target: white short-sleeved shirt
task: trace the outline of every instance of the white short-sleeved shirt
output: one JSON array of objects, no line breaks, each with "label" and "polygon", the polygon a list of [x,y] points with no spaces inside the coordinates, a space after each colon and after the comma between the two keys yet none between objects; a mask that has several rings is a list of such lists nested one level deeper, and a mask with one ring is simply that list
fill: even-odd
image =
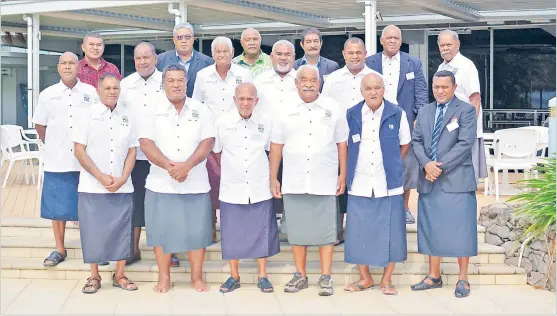
[{"label": "white short-sleeved shirt", "polygon": [[248,83],[252,81],[252,77],[249,70],[236,64],[232,64],[224,80],[221,78],[216,69],[216,65],[209,66],[203,69],[198,72],[192,97],[193,99],[203,103],[208,107],[215,120],[222,114],[235,107],[233,97],[237,86],[241,83]]},{"label": "white short-sleeved shirt", "polygon": [[370,73],[380,74],[366,66],[356,75],[353,75],[346,66],[335,71],[328,76],[324,83],[322,95],[335,99],[340,106],[347,110],[360,102],[364,99],[361,92],[361,82],[364,76]]},{"label": "white short-sleeved shirt", "polygon": [[385,83],[385,91],[384,98],[397,106],[398,104],[397,98],[398,94],[398,88],[400,76],[400,52],[397,52],[397,54],[391,58],[390,58],[383,53],[382,56],[382,68],[383,76]]},{"label": "white short-sleeved shirt", "polygon": [[[470,103],[470,96],[475,93],[480,93],[480,84],[478,71],[474,63],[459,52],[449,63],[444,62],[438,67],[438,71],[447,70],[452,72],[455,76],[457,87],[455,94],[459,100]],[[481,105],[480,110],[477,120],[477,133],[476,138],[483,138],[483,115]]]},{"label": "white short-sleeved shirt", "polygon": [[277,144],[284,144],[283,151],[283,161],[282,194],[291,194],[335,195],[338,175],[338,149],[337,144],[346,142],[348,135],[348,127],[345,112],[332,98],[321,96],[313,103],[306,103],[299,98],[289,101],[294,105],[286,107],[281,116],[273,126],[271,141]]},{"label": "white short-sleeved shirt", "polygon": [[[73,142],[85,145],[87,154],[96,166],[102,173],[116,177],[121,177],[122,175],[127,155],[130,148],[138,147],[139,145],[135,132],[134,120],[130,112],[125,108],[117,105],[112,112],[108,107],[101,103],[97,103],[91,107],[87,114],[87,118],[82,125],[78,126],[73,134]],[[95,193],[110,193],[95,177],[82,168],[80,174],[78,192]],[[134,190],[130,176],[126,182],[116,193],[132,193]]]},{"label": "white short-sleeved shirt", "polygon": [[77,84],[73,88],[69,88],[61,81],[43,90],[39,95],[37,107],[33,117],[33,123],[46,126],[45,145],[43,149],[44,166],[44,170],[48,172],[69,172],[81,170],[81,167],[74,155],[74,144],[71,137],[74,129],[81,124],[79,123],[83,118],[83,114],[89,107],[98,102],[98,96],[95,88],[78,80]]},{"label": "white short-sleeved shirt", "polygon": [[[136,122],[140,121],[140,118],[153,112],[161,95],[164,95],[164,91],[162,87],[162,73],[156,69],[155,72],[146,80],[144,79],[136,72],[123,79],[120,84],[121,93],[119,99],[119,104],[127,108],[134,117]],[[147,160],[147,158],[138,146],[136,160]],[[137,123],[136,127],[140,127]]]},{"label": "white short-sleeved shirt", "polygon": [[[193,99],[187,98],[185,104],[180,113],[177,112],[174,106],[164,95],[161,99],[153,114],[146,119],[141,121],[138,138],[144,138],[152,140],[163,154],[171,161],[178,162],[184,162],[192,155],[203,140],[216,137],[211,114],[205,105]],[[146,188],[156,193],[183,194],[209,193],[210,188],[206,166],[206,159],[191,169],[185,181],[181,183],[173,179],[166,170],[154,164],[151,165],[150,172],[146,180]]]},{"label": "white short-sleeved shirt", "polygon": [[273,119],[278,115],[287,104],[287,100],[291,99],[298,95],[297,89],[295,84],[296,74],[296,70],[293,69],[282,78],[275,70],[271,68],[257,76],[253,82],[256,87],[258,93],[259,101],[255,111],[258,112],[262,112],[267,116]]},{"label": "white short-sleeved shirt", "polygon": [[221,176],[219,198],[223,202],[235,204],[251,204],[271,199],[269,161],[265,151],[269,151],[271,131],[271,120],[264,115],[255,113],[247,120],[242,118],[236,109],[232,109],[221,116],[216,123],[217,135],[213,151],[221,154]]},{"label": "white short-sleeved shirt", "polygon": [[[383,155],[381,150],[379,133],[381,118],[384,108],[384,103],[374,112],[365,103],[362,109],[362,131],[360,147],[354,178],[349,193],[351,195],[366,197],[372,197],[372,195],[376,198],[403,194],[404,190],[403,186],[389,190],[388,191],[386,175],[383,163]],[[411,139],[411,135],[406,113],[402,111],[399,130],[399,139],[400,145],[405,145],[410,143]]]}]

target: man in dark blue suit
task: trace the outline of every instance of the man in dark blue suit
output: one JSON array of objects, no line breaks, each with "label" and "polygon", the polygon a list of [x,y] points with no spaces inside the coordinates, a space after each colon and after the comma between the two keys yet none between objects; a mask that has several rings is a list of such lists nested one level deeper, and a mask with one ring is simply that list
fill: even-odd
[{"label": "man in dark blue suit", "polygon": [[[422,64],[420,60],[406,53],[400,51],[402,40],[401,30],[392,24],[383,29],[380,40],[383,47],[383,52],[370,56],[366,58],[366,65],[370,68],[382,74],[385,82],[385,99],[399,106],[405,111],[410,127],[411,131],[413,131],[415,119],[419,108],[428,104],[428,96],[426,80],[423,73]],[[406,211],[406,218],[407,224],[415,223],[415,219],[409,210],[409,206],[410,190],[417,188],[418,169],[418,165],[414,154],[410,151],[404,161],[404,204]]]},{"label": "man in dark blue suit", "polygon": [[320,81],[321,82],[320,91],[322,90],[324,82],[324,77],[337,70],[340,68],[338,63],[332,60],[326,58],[320,55],[320,51],[323,43],[320,31],[315,28],[307,28],[302,34],[300,44],[306,54],[303,57],[295,61],[294,66],[296,70],[302,65],[309,64],[317,67],[319,71]]},{"label": "man in dark blue suit", "polygon": [[163,53],[159,55],[156,67],[159,71],[163,70],[165,66],[172,64],[180,64],[186,68],[187,74],[187,89],[186,93],[187,97],[191,98],[193,93],[197,72],[210,65],[214,64],[214,60],[210,57],[199,52],[193,49],[193,45],[195,38],[193,28],[189,23],[180,23],[175,26],[173,30],[173,41],[175,45],[175,49]]}]

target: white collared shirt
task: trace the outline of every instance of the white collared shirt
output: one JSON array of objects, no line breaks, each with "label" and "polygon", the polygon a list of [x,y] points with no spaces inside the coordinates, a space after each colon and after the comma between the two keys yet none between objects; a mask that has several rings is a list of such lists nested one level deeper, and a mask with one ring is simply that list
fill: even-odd
[{"label": "white collared shirt", "polygon": [[254,113],[249,119],[243,119],[235,108],[220,116],[216,123],[217,135],[213,152],[221,153],[221,175],[219,199],[223,202],[237,204],[252,204],[271,199],[269,161],[266,152],[270,150],[271,120],[263,115]]},{"label": "white collared shirt", "polygon": [[81,167],[74,155],[74,144],[72,141],[72,134],[75,128],[80,125],[84,112],[94,104],[98,102],[98,96],[95,88],[78,80],[77,84],[71,89],[61,81],[43,90],[39,95],[37,108],[33,116],[33,123],[46,126],[45,145],[43,148],[44,170],[48,172],[69,172],[81,170]]},{"label": "white collared shirt", "polygon": [[[77,126],[72,138],[73,142],[85,145],[87,153],[95,165],[102,173],[110,175],[114,177],[121,177],[123,172],[125,162],[129,149],[139,146],[138,140],[135,134],[135,124],[134,119],[130,112],[125,108],[117,105],[113,111],[100,102],[91,107],[87,114],[87,118],[81,125]],[[95,193],[110,193],[97,179],[82,168],[80,174],[78,192]],[[126,182],[116,193],[132,193],[134,190],[130,176]]]},{"label": "white collared shirt", "polygon": [[[165,94],[162,84],[162,73],[155,69],[155,72],[146,80],[144,79],[136,72],[123,79],[120,84],[121,92],[119,100],[120,105],[125,106],[134,117],[137,123],[140,119],[140,118],[153,112],[161,95]],[[136,158],[138,160],[147,160],[147,158],[138,146]]]},{"label": "white collared shirt", "polygon": [[254,84],[256,87],[258,93],[259,101],[255,111],[260,112],[273,119],[277,116],[287,104],[287,100],[290,100],[298,95],[297,89],[295,84],[296,74],[296,70],[293,69],[283,77],[280,77],[273,68],[272,68],[257,76],[254,80]]},{"label": "white collared shirt", "polygon": [[283,151],[283,161],[282,194],[291,194],[335,195],[338,175],[338,149],[337,144],[346,142],[348,135],[348,126],[344,109],[339,106],[333,99],[322,96],[312,103],[306,103],[298,97],[291,101],[292,105],[285,108],[273,128],[271,142],[278,144],[284,144]]},{"label": "white collared shirt", "polygon": [[[403,186],[389,190],[388,191],[386,175],[383,163],[383,155],[381,150],[379,133],[381,118],[384,108],[384,103],[374,112],[365,103],[362,109],[362,131],[361,140],[354,178],[349,193],[351,195],[366,197],[372,197],[372,195],[376,198],[403,194],[404,190]],[[411,135],[405,111],[402,111],[399,130],[399,139],[400,145],[405,145],[410,143],[411,139]]]},{"label": "white collared shirt", "polygon": [[361,92],[361,81],[366,74],[373,73],[380,74],[366,66],[357,74],[353,75],[346,66],[328,75],[323,87],[323,91],[321,95],[335,99],[340,106],[347,110],[360,102],[364,99]]},{"label": "white collared shirt", "polygon": [[400,51],[396,55],[391,58],[382,53],[382,66],[383,76],[385,83],[385,93],[384,98],[394,104],[398,105],[397,99],[398,93],[398,89],[400,74]]},{"label": "white collared shirt", "polygon": [[[163,95],[153,114],[146,119],[141,121],[138,139],[145,138],[153,141],[165,157],[174,162],[184,162],[192,155],[202,141],[208,138],[216,137],[211,114],[205,105],[195,100],[187,98],[185,104],[180,113],[177,112],[173,104]],[[150,172],[146,180],[146,188],[156,193],[187,194],[208,193],[210,190],[205,160],[192,168],[184,182],[180,183],[173,179],[166,170],[154,164],[151,165]]]},{"label": "white collared shirt", "polygon": [[[455,93],[457,98],[465,102],[470,103],[470,96],[475,93],[480,93],[480,84],[478,71],[474,63],[459,52],[448,64],[445,60],[438,68],[438,71],[445,70],[451,71],[455,76],[457,87]],[[483,138],[483,118],[482,109],[480,106],[480,111],[477,120],[477,133],[476,138]]]},{"label": "white collared shirt", "polygon": [[248,83],[253,81],[249,70],[236,64],[232,64],[224,80],[221,78],[216,69],[216,63],[203,69],[198,72],[192,97],[193,99],[203,103],[208,107],[215,121],[222,114],[235,107],[233,97],[235,93],[235,88],[241,83]]}]

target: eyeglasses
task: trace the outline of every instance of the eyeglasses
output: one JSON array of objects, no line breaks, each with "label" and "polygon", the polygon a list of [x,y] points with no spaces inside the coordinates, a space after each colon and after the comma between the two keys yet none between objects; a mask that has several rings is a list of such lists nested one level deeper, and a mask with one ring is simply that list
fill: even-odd
[{"label": "eyeglasses", "polygon": [[176,38],[177,39],[181,41],[182,40],[190,40],[194,37],[191,35],[177,35]]}]

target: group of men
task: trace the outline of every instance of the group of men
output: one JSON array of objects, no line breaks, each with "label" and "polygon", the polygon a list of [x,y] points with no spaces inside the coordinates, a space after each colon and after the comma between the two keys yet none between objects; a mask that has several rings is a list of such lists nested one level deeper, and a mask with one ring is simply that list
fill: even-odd
[{"label": "group of men", "polygon": [[97,293],[102,283],[97,265],[117,261],[112,285],[131,291],[138,287],[124,275],[125,266],[141,260],[139,241],[144,226],[148,246],[154,249],[159,275],[154,292],[165,293],[171,288],[170,267],[180,265],[176,253],[188,252],[192,285],[199,292],[209,291],[202,274],[206,248],[216,242],[216,209],[220,210],[222,258],[230,262],[231,275],[219,288],[224,294],[240,287],[239,259],[257,259],[259,268],[257,285],[264,294],[275,291],[266,273],[266,259],[280,252],[276,213],[282,213],[281,228],[292,248],[296,271],[283,290],[291,294],[307,288],[306,259],[307,246],[319,246],[321,276],[317,284],[319,296],[333,295],[332,269],[333,247],[345,241],[345,261],[359,266],[360,280],[345,287],[347,293],[375,287],[368,265],[385,267],[379,287],[384,295],[398,294],[390,279],[396,263],[407,259],[406,224],[415,222],[408,205],[411,189],[418,187],[418,251],[429,256],[429,274],[411,289],[422,290],[441,287],[440,256],[459,257],[460,274],[454,295],[464,297],[470,294],[467,273],[469,257],[477,255],[476,210],[475,192],[478,179],[485,174],[482,158],[479,83],[473,62],[460,54],[458,35],[450,29],[439,33],[438,42],[443,61],[431,84],[436,101],[428,103],[427,86],[420,60],[401,51],[402,33],[394,24],[384,28],[381,37],[383,52],[368,57],[363,40],[354,37],[346,40],[342,52],[346,64],[343,68],[319,54],[324,40],[314,27],[303,32],[300,43],[306,54],[296,61],[294,44],[283,39],[274,43],[270,56],[261,51],[261,36],[256,29],[245,29],[240,39],[244,52],[236,57],[231,39],[217,36],[211,44],[212,58],[192,49],[195,38],[191,24],[177,24],[173,31],[174,50],[157,55],[153,44],[141,42],[133,50],[136,72],[122,79],[116,67],[103,59],[104,42],[98,34],[87,34],[82,43],[83,59],[68,51],[60,56],[58,67],[61,81],[41,92],[33,121],[45,148],[45,173],[40,216],[52,220],[57,248],[44,260],[44,266],[54,266],[65,260],[64,232],[67,221],[79,221],[84,262],[91,264],[91,274],[83,288],[83,293]]}]

